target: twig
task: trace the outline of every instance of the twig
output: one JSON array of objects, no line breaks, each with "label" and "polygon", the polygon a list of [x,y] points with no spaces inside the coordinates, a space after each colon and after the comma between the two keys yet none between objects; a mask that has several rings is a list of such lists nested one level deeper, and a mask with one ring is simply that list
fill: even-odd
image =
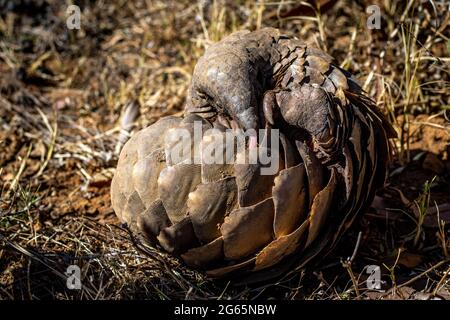
[{"label": "twig", "polygon": [[422,277],[435,269],[439,267],[445,263],[450,261],[450,259],[445,259],[447,260],[443,260],[438,263],[420,274],[409,280],[405,282],[398,286],[397,285],[397,289],[407,286],[413,283]]},{"label": "twig", "polygon": [[[7,245],[14,249],[20,253],[27,256],[32,259],[42,264],[52,271],[52,272],[63,280],[65,281],[68,277],[50,265],[43,259],[42,258],[35,255],[35,254],[21,246],[21,245],[14,243],[11,242],[1,235],[0,236],[0,240],[5,241]],[[94,292],[90,289],[85,286],[86,285],[81,284],[83,290],[90,293],[90,294],[94,295]]]},{"label": "twig", "polygon": [[351,267],[352,263],[356,256],[359,247],[362,234],[361,230],[358,234],[358,236],[357,241],[353,252],[351,257],[346,260],[346,261],[342,263],[343,267],[346,269],[350,276],[355,290],[356,295],[356,299],[360,299],[360,294],[358,286],[358,282],[355,276]]},{"label": "twig", "polygon": [[348,262],[351,264],[355,258],[360,244],[362,234],[361,230],[358,234],[358,236],[356,244],[352,255]]},{"label": "twig", "polygon": [[445,272],[443,276],[440,280],[436,286],[435,290],[433,291],[433,295],[436,296],[442,284],[443,286],[444,282],[449,274],[450,274],[450,266]]}]

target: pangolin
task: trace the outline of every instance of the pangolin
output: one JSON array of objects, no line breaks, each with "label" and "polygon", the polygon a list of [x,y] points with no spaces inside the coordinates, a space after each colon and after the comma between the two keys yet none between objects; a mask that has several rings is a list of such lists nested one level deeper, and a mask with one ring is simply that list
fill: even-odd
[{"label": "pangolin", "polygon": [[[210,46],[196,64],[186,100],[184,117],[165,117],[132,136],[122,150],[111,188],[112,205],[119,218],[148,241],[181,258],[188,266],[203,270],[211,277],[242,277],[251,282],[278,276],[301,269],[313,259],[322,257],[332,249],[336,242],[359,214],[364,212],[373,199],[376,190],[384,184],[390,153],[389,139],[396,133],[375,105],[364,93],[352,75],[335,64],[328,54],[297,39],[288,37],[272,27],[253,31],[239,31]],[[269,174],[262,174],[263,163],[257,161],[252,163],[227,161],[212,163],[205,161],[204,154],[216,137],[225,137],[229,130],[247,131],[266,128],[266,138],[250,135],[244,149],[263,148],[262,139],[270,140],[276,129],[276,150],[270,151],[277,157],[278,169]],[[187,141],[188,156],[175,159],[171,157],[175,145],[173,132],[194,133],[196,125],[202,129],[202,137]],[[217,152],[222,159],[235,160],[242,154],[229,155],[219,147]]]}]

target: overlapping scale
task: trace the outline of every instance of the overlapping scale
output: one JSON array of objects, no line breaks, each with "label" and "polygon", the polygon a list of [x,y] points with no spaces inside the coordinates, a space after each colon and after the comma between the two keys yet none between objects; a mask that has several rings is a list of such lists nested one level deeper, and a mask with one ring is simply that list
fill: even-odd
[{"label": "overlapping scale", "polygon": [[[347,72],[334,65],[330,56],[297,40],[284,37],[275,29],[264,29],[256,32],[237,32],[208,50],[208,54],[200,60],[189,91],[186,118],[166,117],[134,135],[125,146],[121,154],[111,188],[112,205],[119,218],[153,244],[179,257],[189,266],[204,270],[210,277],[236,276],[258,281],[302,268],[308,263],[332,249],[341,235],[365,209],[383,182],[390,149],[388,140],[394,133],[372,101],[361,94],[361,90]],[[234,87],[228,92],[216,92],[200,76],[214,60],[224,58],[219,50],[225,50],[227,55],[240,55],[243,43],[247,44],[249,58],[259,70],[272,76],[252,89],[254,94],[266,89],[261,98],[259,123],[268,130],[257,147],[228,141],[230,132],[234,135],[240,124],[224,110],[214,110],[224,101],[231,98],[223,95],[239,94],[241,88]],[[274,163],[251,162],[250,154],[254,151],[261,151],[273,156],[278,164],[276,170],[264,175],[261,170]],[[232,73],[237,67],[232,64],[219,67],[220,71]],[[221,93],[222,98],[212,102],[200,101],[208,93],[210,99]],[[268,143],[275,132],[279,133],[275,144]],[[235,78],[245,77],[245,72],[240,68]],[[221,74],[215,74],[212,83],[220,82]],[[195,94],[197,86],[204,89],[203,94]],[[182,135],[189,135],[192,139],[184,141]],[[229,61],[240,61],[236,57]]]}]

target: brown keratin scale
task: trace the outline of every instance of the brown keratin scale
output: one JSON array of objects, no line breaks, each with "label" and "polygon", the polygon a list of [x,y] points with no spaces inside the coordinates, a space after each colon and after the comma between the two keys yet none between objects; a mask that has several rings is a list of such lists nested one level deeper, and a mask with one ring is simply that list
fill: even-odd
[{"label": "brown keratin scale", "polygon": [[[302,268],[313,259],[322,257],[330,251],[343,233],[371,202],[377,189],[384,184],[390,151],[388,139],[395,136],[392,128],[348,72],[335,65],[329,55],[298,40],[286,37],[276,29],[266,28],[254,32],[239,31],[210,46],[197,63],[187,97],[184,117],[166,117],[132,136],[122,150],[111,188],[113,208],[120,219],[148,241],[179,257],[189,266],[203,270],[211,277],[237,277],[257,281],[278,276]],[[204,133],[215,127],[217,135],[225,135],[228,129],[257,129],[278,130],[278,170],[272,174],[261,175],[261,163],[246,164],[238,163],[211,164],[204,161],[193,163],[183,159],[178,162],[168,158],[174,146],[167,142],[166,136],[179,127],[193,133],[195,121],[200,121]],[[200,141],[191,141],[189,148],[203,150],[212,139],[205,133]]]}]

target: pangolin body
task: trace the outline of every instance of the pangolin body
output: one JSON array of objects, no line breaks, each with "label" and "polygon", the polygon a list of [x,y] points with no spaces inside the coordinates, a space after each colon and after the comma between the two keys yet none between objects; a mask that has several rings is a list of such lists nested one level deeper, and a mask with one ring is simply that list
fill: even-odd
[{"label": "pangolin body", "polygon": [[[112,202],[116,214],[136,232],[143,234],[148,240],[177,255],[189,266],[205,270],[212,277],[237,274],[256,281],[301,268],[310,260],[329,251],[358,214],[364,211],[373,199],[375,191],[383,185],[389,154],[388,138],[394,135],[393,129],[348,73],[335,65],[329,55],[302,42],[282,35],[276,29],[266,28],[254,32],[240,31],[209,47],[196,65],[187,98],[184,118],[166,117],[137,133],[126,144],[121,154],[111,188]],[[279,130],[279,168],[274,174],[261,175],[261,163],[246,164],[236,163],[210,164],[200,157],[200,162],[170,159],[172,129],[182,129],[189,133],[194,131],[195,123],[199,123],[205,133],[199,141],[190,141],[189,149],[201,149],[201,156],[213,139],[207,129],[216,128],[214,135],[225,136],[228,129],[256,129]]]}]

